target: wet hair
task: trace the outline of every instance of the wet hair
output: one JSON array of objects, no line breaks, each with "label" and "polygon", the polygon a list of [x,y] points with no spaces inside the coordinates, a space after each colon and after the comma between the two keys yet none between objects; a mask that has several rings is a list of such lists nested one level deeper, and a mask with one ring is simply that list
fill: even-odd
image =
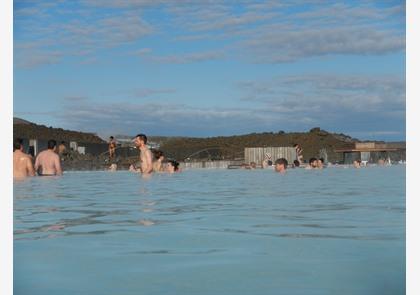
[{"label": "wet hair", "polygon": [[156,160],[157,160],[164,155],[162,151],[158,150],[154,150],[153,153]]},{"label": "wet hair", "polygon": [[147,141],[147,136],[144,134],[140,134],[136,135],[136,139],[138,137],[142,140],[143,140],[146,145]]},{"label": "wet hair", "polygon": [[61,144],[65,144],[65,141],[61,141]]},{"label": "wet hair", "polygon": [[13,151],[18,150],[22,147],[23,143],[23,140],[20,138],[16,138],[13,144]]},{"label": "wet hair", "polygon": [[270,160],[267,161],[268,166],[272,166],[273,164],[274,163]]},{"label": "wet hair", "polygon": [[293,164],[294,164],[295,167],[299,167],[300,166],[300,162],[298,160],[294,160]]},{"label": "wet hair", "polygon": [[309,160],[309,164],[313,163],[314,162],[318,160],[315,158],[310,158]]},{"label": "wet hair", "polygon": [[323,163],[324,163],[324,158],[321,157],[321,158],[318,159]]},{"label": "wet hair", "polygon": [[108,137],[111,139],[114,139],[114,137],[112,136]]},{"label": "wet hair", "polygon": [[286,169],[288,165],[288,161],[284,158],[280,158],[276,160],[275,163],[277,165],[283,165],[285,169]]},{"label": "wet hair", "polygon": [[47,145],[48,147],[48,149],[54,149],[54,148],[57,144],[55,140],[51,139],[52,140],[49,140]]},{"label": "wet hair", "polygon": [[172,163],[170,164],[174,167],[174,171],[178,171],[179,169],[179,163],[175,160],[169,160],[168,163]]}]

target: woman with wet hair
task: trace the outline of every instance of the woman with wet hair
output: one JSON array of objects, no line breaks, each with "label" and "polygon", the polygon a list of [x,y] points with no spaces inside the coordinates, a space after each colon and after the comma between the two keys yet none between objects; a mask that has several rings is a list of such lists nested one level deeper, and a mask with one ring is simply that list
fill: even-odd
[{"label": "woman with wet hair", "polygon": [[176,172],[180,172],[179,165],[179,163],[178,162],[174,160],[171,160],[167,162],[166,168],[166,172],[172,173]]}]

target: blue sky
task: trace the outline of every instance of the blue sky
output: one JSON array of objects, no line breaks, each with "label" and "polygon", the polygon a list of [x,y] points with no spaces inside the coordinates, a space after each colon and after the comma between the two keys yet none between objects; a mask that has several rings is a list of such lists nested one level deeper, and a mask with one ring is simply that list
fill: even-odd
[{"label": "blue sky", "polygon": [[270,1],[172,0],[66,0],[46,1],[14,0],[14,115],[38,123],[56,127],[93,132],[103,136],[114,134],[136,134],[140,132],[153,135],[211,136],[241,134],[254,132],[305,131],[317,126],[329,131],[348,134],[361,139],[392,140],[405,140],[405,1]]}]

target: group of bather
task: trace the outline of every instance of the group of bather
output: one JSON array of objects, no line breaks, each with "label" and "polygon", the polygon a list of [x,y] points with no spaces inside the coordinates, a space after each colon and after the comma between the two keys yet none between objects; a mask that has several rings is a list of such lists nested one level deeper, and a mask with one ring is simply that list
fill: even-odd
[{"label": "group of bather", "polygon": [[56,153],[57,149],[57,142],[54,140],[49,140],[47,144],[47,149],[39,153],[36,158],[33,165],[33,157],[29,154],[23,153],[23,140],[18,138],[14,141],[13,146],[14,151],[13,154],[13,174],[14,178],[21,178],[29,176],[35,176],[37,172],[38,176],[51,176],[62,175],[63,171],[62,169],[59,155]]},{"label": "group of bather", "polygon": [[[60,156],[58,156],[65,152],[65,147],[63,141],[57,148],[57,142],[54,140],[49,140],[45,151],[40,152],[37,156],[34,163],[33,158],[31,155],[24,152],[23,140],[18,138],[13,142],[13,172],[14,178],[21,178],[29,176],[58,176],[63,174],[63,170],[61,165]],[[137,168],[135,164],[130,165],[129,171],[142,173],[143,174],[150,174],[154,172],[166,172],[171,173],[180,172],[179,163],[174,160],[166,160],[162,151],[153,150],[153,156],[151,151],[147,145],[147,136],[143,134],[138,134],[133,140],[135,145],[140,151],[140,164]],[[110,147],[110,158],[115,156],[116,143],[114,141]],[[117,164],[113,163],[109,168],[109,170],[113,171],[117,170]]]},{"label": "group of bather", "polygon": [[[45,151],[40,152],[37,156],[34,163],[32,156],[23,152],[23,139],[15,139],[13,146],[14,150],[13,159],[13,170],[14,178],[20,178],[28,176],[34,176],[37,174],[40,176],[51,176],[62,175],[63,171],[62,169],[59,155],[64,154],[66,149],[63,141],[57,148],[57,142],[54,140],[49,140]],[[138,167],[133,163],[130,166],[128,171],[141,173],[145,175],[162,172],[166,172],[171,173],[180,172],[179,163],[175,160],[166,160],[163,152],[159,150],[155,150],[151,151],[147,145],[147,136],[144,134],[138,134],[133,140],[133,142],[140,152],[140,159]],[[288,167],[294,168],[317,169],[323,169],[325,166],[323,158],[310,158],[308,164],[304,164],[302,152],[304,150],[297,144],[295,144],[296,158],[290,166],[285,158],[280,158],[273,162],[270,155],[266,154],[264,159],[261,164],[261,168],[273,167],[276,172],[284,173]],[[109,156],[111,161],[115,156],[116,142],[111,135],[109,143]],[[241,169],[256,169],[257,165],[254,161],[249,164],[242,164]],[[355,160],[353,164],[354,168],[360,168],[363,163],[359,160]],[[108,169],[115,172],[118,168],[116,163],[112,163]],[[386,161],[382,160],[383,161],[377,163],[382,166]]]},{"label": "group of bather", "polygon": [[[159,150],[155,150],[151,151],[147,145],[147,136],[144,134],[137,134],[133,140],[133,142],[140,151],[140,164],[138,168],[134,163],[129,166],[129,171],[133,172],[137,172],[145,174],[157,173],[162,172],[166,172],[171,173],[180,172],[179,163],[175,160],[166,160],[163,152]],[[111,135],[109,144],[110,156],[110,160],[113,154],[115,156],[115,151],[116,143]],[[118,167],[114,162],[109,168],[110,171],[116,171]],[[111,154],[111,149],[113,151]]]}]

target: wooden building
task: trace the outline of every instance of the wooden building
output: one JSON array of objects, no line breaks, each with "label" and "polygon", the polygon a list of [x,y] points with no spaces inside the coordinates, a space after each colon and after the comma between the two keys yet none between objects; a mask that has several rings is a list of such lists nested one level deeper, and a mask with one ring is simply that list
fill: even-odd
[{"label": "wooden building", "polygon": [[352,146],[348,148],[334,150],[334,151],[343,155],[342,160],[344,164],[352,164],[356,160],[360,160],[365,163],[377,163],[379,159],[387,160],[388,159],[393,162],[406,161],[406,146],[405,142],[378,143],[376,142],[359,142],[361,143],[356,143]]},{"label": "wooden building", "polygon": [[264,160],[269,157],[274,163],[276,159],[285,158],[291,165],[295,159],[296,161],[296,153],[295,148],[291,147],[255,147],[251,148],[245,148],[244,155],[245,159],[245,163],[249,164],[254,161],[257,165],[261,165]]}]

